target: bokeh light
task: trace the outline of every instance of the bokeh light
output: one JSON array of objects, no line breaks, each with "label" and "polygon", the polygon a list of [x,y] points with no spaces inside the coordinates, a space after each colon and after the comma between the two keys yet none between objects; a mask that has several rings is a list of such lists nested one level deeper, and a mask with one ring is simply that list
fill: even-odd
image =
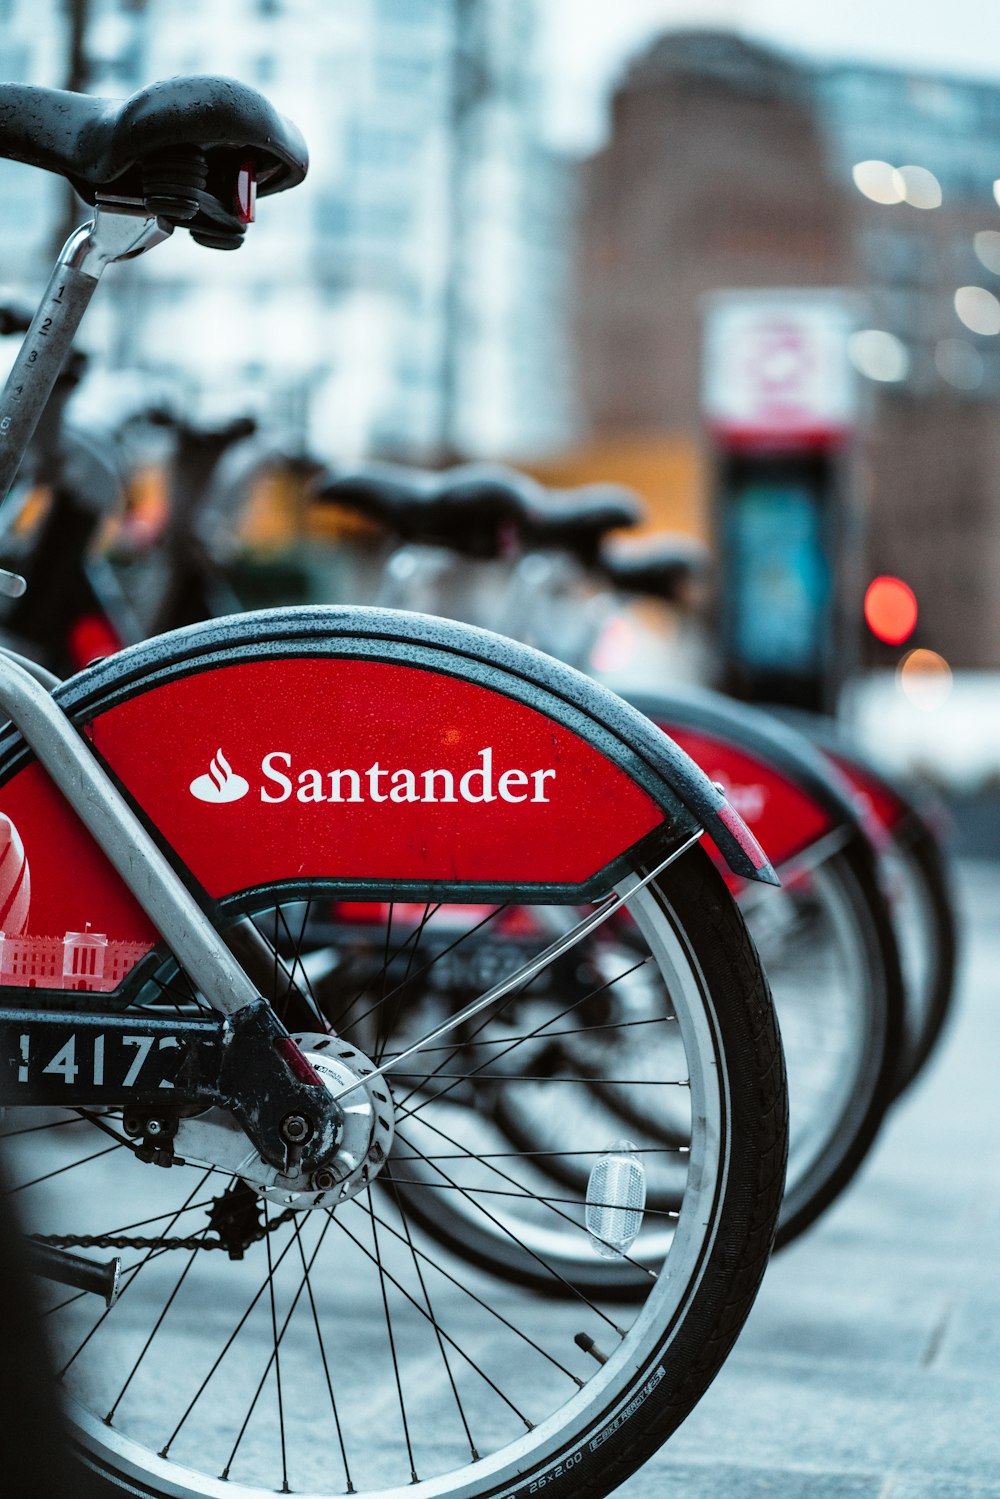
[{"label": "bokeh light", "polygon": [[904,200],[915,208],[928,210],[939,207],[942,202],[942,192],[939,181],[933,173],[924,167],[913,165],[907,165],[899,168],[896,174],[902,183]]},{"label": "bokeh light", "polygon": [[873,580],[866,591],[864,599],[864,616],[869,627],[879,640],[891,645],[901,645],[912,633],[917,623],[918,611],[917,601],[912,589],[902,580],[890,575],[881,575]]},{"label": "bokeh light", "polygon": [[983,230],[974,234],[973,243],[975,253],[982,264],[992,272],[1000,274],[1000,232],[993,230]]},{"label": "bokeh light", "polygon": [[949,699],[953,684],[953,676],[950,666],[943,656],[932,650],[920,648],[909,651],[903,658],[896,669],[897,686],[906,698],[919,709],[931,711],[940,707]]},{"label": "bokeh light", "polygon": [[848,357],[856,369],[868,378],[886,383],[897,382],[905,379],[910,370],[910,356],[905,344],[895,335],[883,330],[866,329],[853,332],[848,339]]},{"label": "bokeh light", "polygon": [[957,389],[972,390],[981,386],[984,373],[984,360],[978,349],[969,341],[961,339],[944,339],[937,343],[934,353],[934,361],[938,372],[945,381]]},{"label": "bokeh light", "polygon": [[981,335],[995,335],[1000,332],[1000,302],[994,294],[984,288],[976,286],[965,286],[957,289],[954,295],[955,310],[961,322],[972,331]]},{"label": "bokeh light", "polygon": [[857,189],[872,201],[883,204],[894,204],[902,202],[906,195],[906,185],[901,175],[890,163],[874,159],[860,162],[854,165],[851,172]]}]

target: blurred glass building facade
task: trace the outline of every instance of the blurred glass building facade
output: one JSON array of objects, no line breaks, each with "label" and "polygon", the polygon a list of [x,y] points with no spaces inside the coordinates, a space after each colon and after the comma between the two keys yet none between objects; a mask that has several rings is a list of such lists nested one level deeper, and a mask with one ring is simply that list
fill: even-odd
[{"label": "blurred glass building facade", "polygon": [[[179,235],[153,258],[115,271],[119,294],[95,310],[102,342],[116,363],[174,370],[197,402],[234,409],[255,400],[283,419],[305,426],[323,453],[378,452],[416,458],[456,451],[486,453],[550,446],[565,437],[567,417],[562,301],[566,294],[568,172],[541,144],[534,0],[218,0],[77,0],[6,0],[4,77],[59,86],[65,84],[70,14],[84,20],[85,90],[120,97],[158,78],[180,73],[223,72],[258,87],[301,127],[311,150],[307,183],[286,198],[262,201],[259,221],[237,257],[204,254]],[[53,186],[23,167],[4,171],[31,207],[32,250],[25,252],[27,215],[5,219],[0,252],[8,281],[31,273],[51,226]]]},{"label": "blurred glass building facade", "polygon": [[[369,453],[428,462],[460,454],[523,458],[571,452],[538,471],[557,480],[631,477],[670,518],[696,529],[705,519],[699,492],[701,296],[720,287],[843,286],[858,291],[864,327],[885,337],[867,346],[868,422],[860,469],[868,502],[865,570],[905,576],[921,602],[920,638],[960,666],[992,666],[1000,651],[1000,434],[1000,213],[992,184],[1000,175],[1000,85],[897,73],[881,67],[812,65],[718,32],[677,33],[660,39],[632,64],[614,96],[611,140],[580,172],[545,148],[537,34],[541,0],[17,0],[0,0],[0,64],[4,78],[65,87],[78,31],[77,86],[118,97],[170,73],[225,72],[259,87],[304,130],[313,165],[301,189],[261,204],[260,219],[237,256],[202,251],[180,233],[152,257],[108,273],[117,291],[97,300],[84,337],[119,367],[170,373],[190,411],[214,416],[254,407],[331,458]],[[56,177],[0,161],[0,283],[38,287],[67,214],[84,215]],[[854,168],[873,159],[906,174],[908,201],[876,200],[857,189]]]}]

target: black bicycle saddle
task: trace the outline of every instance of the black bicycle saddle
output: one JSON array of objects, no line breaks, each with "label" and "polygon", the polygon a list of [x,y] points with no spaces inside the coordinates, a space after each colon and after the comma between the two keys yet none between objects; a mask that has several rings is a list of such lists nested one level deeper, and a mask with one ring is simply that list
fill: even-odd
[{"label": "black bicycle saddle", "polygon": [[245,225],[234,198],[240,169],[252,166],[261,196],[295,187],[305,177],[309,154],[299,131],[253,88],[221,76],[182,76],[151,84],[122,101],[23,84],[0,83],[0,156],[62,174],[85,200],[92,203],[100,196],[143,200],[157,216],[191,229],[195,238],[219,248],[235,247],[223,239],[239,242]]},{"label": "black bicycle saddle", "polygon": [[645,514],[641,501],[628,489],[612,483],[593,483],[565,490],[540,491],[541,499],[526,509],[524,532],[526,543],[534,548],[567,550],[589,566],[596,560],[601,542],[609,531],[637,526]]},{"label": "black bicycle saddle", "polygon": [[670,533],[662,533],[627,548],[602,548],[598,560],[600,568],[613,584],[624,591],[648,595],[672,603],[684,603],[691,588],[705,579],[710,571],[711,557],[706,546],[692,537]]},{"label": "black bicycle saddle", "polygon": [[315,481],[314,492],[319,500],[341,504],[385,527],[407,542],[443,546],[467,556],[485,559],[498,557],[508,551],[521,523],[524,486],[533,483],[524,476],[494,465],[464,464],[443,472],[430,472],[374,461],[351,470],[327,470]]}]

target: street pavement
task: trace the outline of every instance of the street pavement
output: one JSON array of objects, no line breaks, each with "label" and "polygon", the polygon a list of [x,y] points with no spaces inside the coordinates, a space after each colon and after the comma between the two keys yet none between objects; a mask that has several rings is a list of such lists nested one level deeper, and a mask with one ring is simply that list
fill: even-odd
[{"label": "street pavement", "polygon": [[744,1333],[714,1386],[671,1442],[617,1492],[624,1499],[953,1499],[1000,1499],[1000,991],[1000,865],[967,860],[958,871],[966,939],[956,1016],[926,1072],[897,1105],[862,1172],[841,1199],[807,1235],[774,1258]]}]

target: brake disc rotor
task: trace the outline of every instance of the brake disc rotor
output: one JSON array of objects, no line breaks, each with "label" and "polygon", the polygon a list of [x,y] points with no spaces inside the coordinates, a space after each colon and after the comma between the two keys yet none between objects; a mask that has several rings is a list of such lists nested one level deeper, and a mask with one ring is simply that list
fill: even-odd
[{"label": "brake disc rotor", "polygon": [[188,1162],[215,1166],[241,1178],[269,1200],[294,1209],[329,1208],[358,1194],[374,1179],[388,1157],[394,1136],[394,1113],[391,1095],[384,1076],[372,1076],[374,1065],[365,1054],[339,1036],[301,1031],[292,1038],[333,1095],[351,1089],[341,1100],[344,1119],[342,1136],[335,1156],[312,1173],[284,1174],[262,1160],[229,1112],[218,1107],[180,1122],[174,1142],[177,1154]]}]

